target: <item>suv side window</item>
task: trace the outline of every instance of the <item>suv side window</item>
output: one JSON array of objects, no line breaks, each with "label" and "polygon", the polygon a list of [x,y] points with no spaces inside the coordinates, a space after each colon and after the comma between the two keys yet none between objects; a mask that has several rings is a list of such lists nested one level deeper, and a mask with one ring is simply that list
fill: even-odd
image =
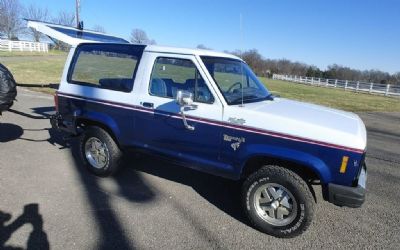
[{"label": "suv side window", "polygon": [[214,99],[204,80],[196,67],[192,61],[188,59],[160,57],[156,59],[151,75],[149,92],[151,95],[169,98],[175,98],[178,90],[185,90],[191,92],[193,95],[195,102],[209,103],[213,103]]},{"label": "suv side window", "polygon": [[133,89],[133,84],[139,60],[143,52],[144,47],[140,46],[104,44],[85,44],[78,47],[76,52],[69,72],[68,79],[69,83],[120,91],[125,92],[129,92]]}]

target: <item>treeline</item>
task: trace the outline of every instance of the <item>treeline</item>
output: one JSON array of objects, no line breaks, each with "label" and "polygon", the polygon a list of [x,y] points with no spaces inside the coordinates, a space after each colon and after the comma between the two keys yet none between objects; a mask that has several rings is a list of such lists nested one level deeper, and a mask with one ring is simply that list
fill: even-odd
[{"label": "treeline", "polygon": [[315,66],[306,64],[301,62],[295,62],[285,59],[266,59],[255,49],[242,52],[239,51],[229,52],[243,58],[259,76],[270,77],[274,74],[292,75],[323,78],[370,82],[386,84],[400,84],[400,71],[394,74],[392,74],[378,70],[358,70],[336,64],[329,65],[326,70],[322,70]]}]

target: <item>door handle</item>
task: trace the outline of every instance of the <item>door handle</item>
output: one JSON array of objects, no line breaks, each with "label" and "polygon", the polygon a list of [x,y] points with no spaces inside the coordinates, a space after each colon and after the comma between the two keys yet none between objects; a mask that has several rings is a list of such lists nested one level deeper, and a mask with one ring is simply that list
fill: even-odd
[{"label": "door handle", "polygon": [[142,106],[145,107],[150,108],[154,108],[154,103],[146,102],[142,102]]}]

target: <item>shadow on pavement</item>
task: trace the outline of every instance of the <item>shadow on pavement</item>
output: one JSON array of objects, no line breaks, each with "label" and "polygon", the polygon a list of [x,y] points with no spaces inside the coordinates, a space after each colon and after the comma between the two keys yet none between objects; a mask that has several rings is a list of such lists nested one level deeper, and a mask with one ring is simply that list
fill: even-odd
[{"label": "shadow on pavement", "polygon": [[40,249],[44,250],[49,249],[49,243],[47,238],[47,234],[43,231],[43,219],[39,211],[39,204],[29,204],[24,206],[24,210],[22,214],[11,222],[6,225],[7,222],[11,220],[12,216],[11,214],[0,211],[0,249],[10,250],[13,249],[20,249],[22,248],[5,245],[6,243],[11,237],[13,233],[26,224],[31,224],[33,228],[31,232],[27,241],[27,249]]},{"label": "shadow on pavement", "polygon": [[240,184],[239,182],[216,176],[211,175],[167,162],[167,160],[150,155],[145,155],[140,156],[139,160],[129,156],[126,162],[136,162],[133,164],[129,164],[123,168],[130,168],[176,182],[186,185],[191,187],[206,200],[235,219],[247,225],[249,225],[242,213],[240,197]]},{"label": "shadow on pavement", "polygon": [[92,211],[100,232],[99,238],[100,240],[93,249],[131,249],[135,248],[132,241],[133,235],[127,236],[125,231],[120,223],[117,215],[110,199],[110,196],[116,195],[131,202],[138,202],[142,203],[149,202],[153,199],[155,195],[136,172],[123,170],[112,177],[118,185],[118,190],[117,194],[111,194],[102,190],[99,184],[100,177],[97,177],[88,172],[81,163],[79,152],[79,141],[77,138],[66,141],[63,140],[61,134],[53,129],[49,129],[50,139],[54,145],[59,145],[66,149],[68,146],[72,157],[75,167],[82,184]]},{"label": "shadow on pavement", "polygon": [[0,143],[4,143],[12,141],[18,139],[22,136],[24,132],[23,128],[17,125],[8,123],[1,123],[0,121]]}]

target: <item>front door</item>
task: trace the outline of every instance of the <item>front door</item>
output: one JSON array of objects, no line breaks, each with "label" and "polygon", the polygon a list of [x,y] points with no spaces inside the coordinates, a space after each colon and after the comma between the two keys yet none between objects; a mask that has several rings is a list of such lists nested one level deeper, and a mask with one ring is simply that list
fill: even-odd
[{"label": "front door", "polygon": [[[145,76],[143,80],[148,82],[148,92],[139,98],[140,104],[149,113],[144,113],[137,118],[135,123],[137,131],[147,131],[139,136],[146,147],[189,161],[196,164],[190,166],[195,168],[199,167],[203,168],[210,167],[224,168],[223,164],[219,162],[219,156],[220,146],[222,139],[222,131],[218,123],[222,118],[223,107],[210,86],[195,57],[187,55],[173,55],[158,54],[154,53],[150,59],[153,65],[152,70],[147,79]],[[193,131],[184,126],[184,124],[179,105],[175,101],[177,90],[182,90],[187,91],[193,94],[194,104],[194,108],[189,108],[184,111],[189,125],[194,127]]]}]

